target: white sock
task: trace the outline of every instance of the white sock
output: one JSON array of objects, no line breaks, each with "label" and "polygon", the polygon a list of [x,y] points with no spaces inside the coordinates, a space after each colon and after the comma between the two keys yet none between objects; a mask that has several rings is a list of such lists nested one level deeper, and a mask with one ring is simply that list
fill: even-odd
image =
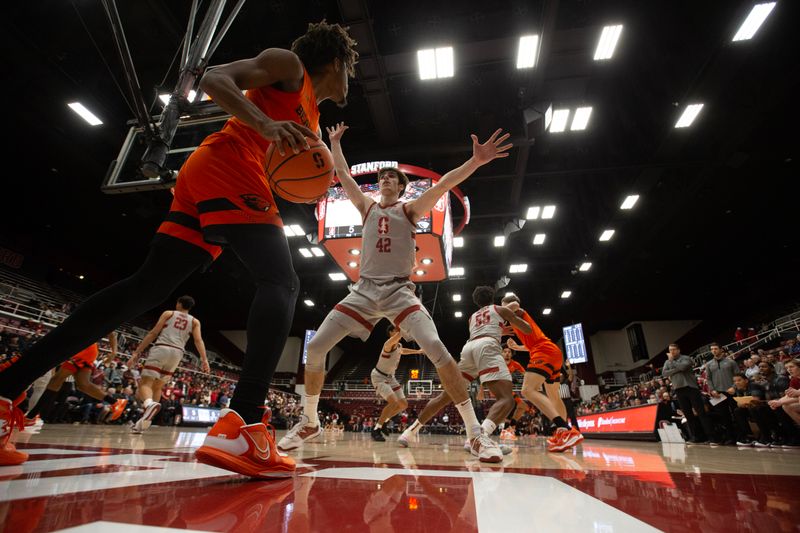
[{"label": "white sock", "polygon": [[455,404],[464,422],[468,438],[472,439],[481,435],[481,427],[475,414],[471,400],[468,398],[461,403]]},{"label": "white sock", "polygon": [[416,435],[420,430],[423,426],[423,424],[421,424],[419,420],[415,420],[412,424],[412,425],[408,427],[406,431],[410,431],[411,433]]},{"label": "white sock", "polygon": [[149,405],[155,402],[150,398],[148,398],[143,401],[143,406],[145,409],[149,407]]},{"label": "white sock", "polygon": [[488,418],[486,418],[481,425],[484,435],[491,436],[495,430],[497,426],[493,421]]},{"label": "white sock", "polygon": [[377,423],[376,425],[375,423],[374,429],[381,429],[382,425],[382,423]]},{"label": "white sock", "polygon": [[498,427],[502,433],[503,429],[504,431],[505,426],[505,422],[501,422],[498,426]]},{"label": "white sock", "polygon": [[319,425],[319,420],[317,411],[320,395],[318,394],[316,395],[306,395],[304,405],[304,413],[309,419],[308,425],[313,427]]}]

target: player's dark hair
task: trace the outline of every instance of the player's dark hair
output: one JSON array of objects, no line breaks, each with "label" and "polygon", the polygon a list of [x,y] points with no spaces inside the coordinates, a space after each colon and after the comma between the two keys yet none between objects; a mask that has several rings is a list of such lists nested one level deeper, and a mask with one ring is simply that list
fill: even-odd
[{"label": "player's dark hair", "polygon": [[473,290],[472,297],[473,301],[476,305],[480,307],[484,307],[491,304],[494,300],[495,293],[495,289],[490,286],[478,286]]},{"label": "player's dark hair", "polygon": [[520,303],[520,299],[514,294],[509,294],[505,296],[504,296],[501,302],[504,305],[509,303],[514,302]]},{"label": "player's dark hair", "polygon": [[193,297],[185,295],[178,298],[177,302],[187,311],[191,309],[195,306],[195,301]]},{"label": "player's dark hair", "polygon": [[379,182],[382,175],[390,171],[395,172],[398,177],[399,182],[402,186],[401,190],[398,197],[402,197],[404,194],[407,186],[409,182],[409,179],[405,173],[395,167],[384,167],[378,170],[377,178]]},{"label": "player's dark hair", "polygon": [[390,323],[387,327],[386,332],[387,337],[391,337],[397,331],[397,327],[393,324]]},{"label": "player's dark hair", "polygon": [[349,77],[355,77],[354,67],[357,62],[359,54],[355,49],[357,42],[347,33],[348,27],[344,27],[338,24],[328,24],[324,19],[318,23],[309,23],[307,32],[292,43],[291,50],[299,57],[307,71],[312,74],[319,72],[327,65],[337,58],[341,60]]}]

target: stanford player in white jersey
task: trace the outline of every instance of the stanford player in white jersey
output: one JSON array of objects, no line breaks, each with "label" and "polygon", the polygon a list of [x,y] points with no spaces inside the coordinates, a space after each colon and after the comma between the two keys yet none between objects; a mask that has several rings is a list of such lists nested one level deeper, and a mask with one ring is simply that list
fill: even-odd
[{"label": "stanford player in white jersey", "polygon": [[421,217],[431,211],[441,196],[466,179],[481,166],[497,158],[507,157],[511,144],[502,145],[510,137],[499,129],[482,145],[473,134],[473,155],[468,161],[451,171],[417,199],[404,203],[399,203],[409,179],[397,168],[383,168],[377,173],[381,196],[378,204],[366,196],[352,177],[341,147],[341,138],[347,127],[342,123],[328,130],[337,175],[349,199],[362,215],[363,224],[360,280],[350,287],[350,293],[328,315],[309,344],[305,376],[304,417],[279,443],[279,449],[295,449],[321,433],[317,412],[319,396],[323,385],[326,355],[345,335],[354,334],[366,340],[375,324],[386,317],[396,325],[406,338],[413,338],[436,367],[443,386],[455,403],[464,421],[473,452],[480,460],[493,462],[502,457],[497,445],[483,436],[467,392],[463,387],[457,365],[439,338],[433,321],[414,293],[414,285],[410,280],[414,262],[416,224]]},{"label": "stanford player in white jersey", "polygon": [[200,321],[188,313],[196,303],[191,296],[182,296],[177,301],[175,310],[165,311],[134,352],[129,364],[130,368],[134,368],[143,352],[152,344],[149,354],[144,363],[136,396],[143,403],[144,415],[132,426],[132,432],[138,434],[149,428],[160,407],[161,392],[164,385],[171,377],[182,359],[186,343],[191,335],[201,359],[203,373],[210,372],[205,346],[202,338]]}]

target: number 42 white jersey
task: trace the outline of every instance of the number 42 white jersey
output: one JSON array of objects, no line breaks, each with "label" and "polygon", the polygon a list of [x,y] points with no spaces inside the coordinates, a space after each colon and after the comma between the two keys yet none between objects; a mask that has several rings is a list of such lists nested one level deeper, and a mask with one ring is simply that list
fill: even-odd
[{"label": "number 42 white jersey", "polygon": [[408,217],[404,203],[399,202],[383,207],[378,203],[370,204],[363,225],[360,277],[379,282],[391,281],[397,278],[409,278],[414,267],[416,250],[416,227]]},{"label": "number 42 white jersey", "polygon": [[168,345],[183,350],[192,332],[194,317],[185,312],[173,311],[171,316],[166,322],[157,339],[154,344]]}]

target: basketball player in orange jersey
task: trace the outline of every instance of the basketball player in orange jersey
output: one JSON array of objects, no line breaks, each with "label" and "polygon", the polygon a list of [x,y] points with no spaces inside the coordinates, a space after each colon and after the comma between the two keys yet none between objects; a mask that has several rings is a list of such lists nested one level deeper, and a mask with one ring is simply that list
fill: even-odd
[{"label": "basketball player in orange jersey", "polygon": [[[87,395],[98,400],[103,401],[111,405],[111,420],[116,420],[122,415],[127,404],[127,399],[116,399],[91,381],[95,361],[99,355],[99,348],[96,342],[89,346],[63,363],[49,382],[47,387],[35,406],[27,414],[28,418],[33,418],[38,415],[44,419],[49,418],[56,398],[63,384],[69,375],[74,376],[77,389]],[[107,365],[117,357],[117,339],[115,331],[107,335],[110,343],[111,350],[101,363]]]},{"label": "basketball player in orange jersey", "polygon": [[388,402],[380,414],[372,432],[372,440],[384,442],[383,424],[407,408],[408,404],[401,385],[396,381],[395,374],[402,355],[422,354],[422,350],[404,348],[401,343],[402,332],[392,324],[387,328],[388,339],[384,344],[378,361],[371,373],[371,381],[376,390],[376,394]]},{"label": "basketball player in orange jersey", "polygon": [[228,245],[249,270],[256,287],[247,322],[247,345],[240,378],[231,402],[196,455],[199,461],[254,477],[270,477],[294,472],[294,460],[278,454],[265,425],[260,422],[267,391],[292,323],[299,284],[280,217],[264,174],[266,152],[271,142],[278,142],[279,152],[304,150],[308,139],[317,139],[319,115],[318,104],[327,99],[344,106],[357,55],[354,41],[341,26],[324,22],[310,24],[307,32],[293,43],[291,50],[270,48],[250,59],[236,61],[207,71],[199,87],[232,116],[220,131],[207,137],[181,168],[171,208],[138,272],[86,300],[65,322],[26,352],[20,360],[0,375],[0,445],[6,445],[16,400],[32,381],[109,330],[163,303],[189,275],[208,266]]},{"label": "basketball player in orange jersey", "polygon": [[[525,374],[525,368],[513,359],[513,350],[507,346],[502,349],[503,358],[512,377],[516,372],[524,376]],[[515,404],[511,411],[507,415],[512,421],[516,421],[526,412],[528,408],[524,400],[515,392],[513,392],[513,399]],[[497,425],[501,432],[505,427],[505,422],[504,420]],[[479,400],[483,400],[483,389],[481,388],[477,397]]]},{"label": "basketball player in orange jersey", "polygon": [[[512,378],[502,355],[501,339],[504,325],[508,322],[523,331],[530,331],[530,326],[510,310],[504,307],[493,305],[495,290],[489,286],[477,286],[472,293],[473,302],[480,308],[468,319],[470,337],[461,352],[458,368],[467,384],[479,378],[481,390],[485,383],[496,398],[481,426],[482,433],[487,439],[491,436],[499,424],[503,422],[514,404],[512,382]],[[448,392],[444,391],[426,405],[415,422],[399,436],[398,441],[399,446],[407,447],[412,439],[416,439],[419,431],[429,420],[452,401]],[[467,442],[464,449],[470,449]],[[499,462],[500,458],[493,462]]]},{"label": "basketball player in orange jersey", "polygon": [[495,462],[502,455],[496,444],[483,435],[456,363],[439,338],[433,321],[414,292],[415,285],[409,279],[415,264],[415,234],[418,220],[432,209],[441,196],[466,179],[480,167],[498,158],[507,157],[511,144],[502,145],[510,136],[497,129],[483,145],[472,134],[473,156],[459,167],[451,171],[417,199],[402,204],[400,200],[409,179],[397,168],[383,168],[378,171],[380,202],[376,203],[363,193],[349,172],[349,167],[342,151],[341,138],[348,127],[341,123],[334,128],[328,130],[336,172],[349,199],[361,214],[363,222],[360,279],[350,287],[350,293],[330,312],[309,344],[305,374],[304,416],[279,443],[281,450],[295,449],[322,432],[316,409],[324,379],[325,359],[328,352],[347,335],[354,334],[366,340],[377,322],[385,317],[394,323],[406,338],[413,338],[436,367],[444,388],[455,403],[464,421],[474,452],[481,460]]},{"label": "basketball player in orange jersey", "polygon": [[[563,364],[563,355],[560,350],[542,331],[525,310],[520,308],[520,300],[515,294],[509,294],[503,298],[502,303],[531,326],[531,333],[526,333],[512,324],[513,331],[523,343],[522,347],[512,339],[507,342],[511,349],[530,352],[530,360],[523,383],[522,394],[558,427],[552,438],[548,440],[548,451],[560,452],[576,445],[584,439],[576,427],[570,429],[566,421],[567,413],[559,394],[559,381],[561,368]],[[539,390],[544,385],[544,394]]]},{"label": "basketball player in orange jersey", "polygon": [[129,368],[134,368],[143,352],[155,341],[144,363],[136,395],[137,399],[142,402],[144,409],[143,415],[131,428],[132,433],[139,434],[148,429],[161,408],[160,401],[163,386],[174,373],[183,357],[186,343],[191,335],[200,356],[202,371],[206,373],[210,372],[205,346],[202,338],[200,321],[188,313],[196,305],[192,296],[182,296],[176,301],[176,310],[163,312],[155,326],[148,333],[133,353],[129,364]]}]

